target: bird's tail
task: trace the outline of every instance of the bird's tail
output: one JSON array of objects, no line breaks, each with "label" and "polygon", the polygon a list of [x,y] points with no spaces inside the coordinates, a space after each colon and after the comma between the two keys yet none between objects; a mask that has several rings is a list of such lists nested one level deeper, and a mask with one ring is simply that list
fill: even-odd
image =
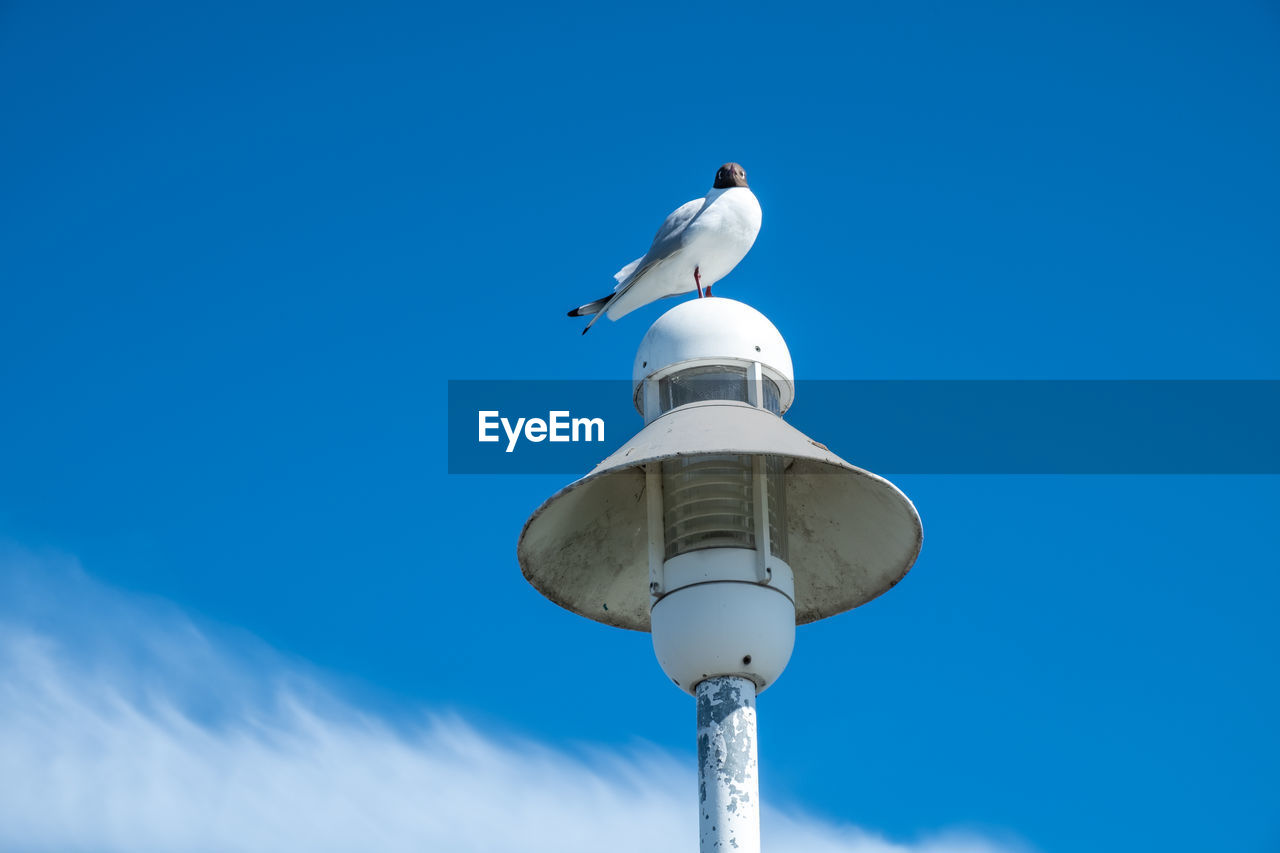
[{"label": "bird's tail", "polygon": [[573,309],[568,312],[568,316],[572,317],[587,316],[599,313],[613,295],[612,293],[607,296],[593,301]]},{"label": "bird's tail", "polygon": [[591,320],[583,330],[584,336],[591,327],[603,315],[603,311],[616,294],[609,295],[578,307],[568,312],[568,316],[573,317],[594,315]]}]

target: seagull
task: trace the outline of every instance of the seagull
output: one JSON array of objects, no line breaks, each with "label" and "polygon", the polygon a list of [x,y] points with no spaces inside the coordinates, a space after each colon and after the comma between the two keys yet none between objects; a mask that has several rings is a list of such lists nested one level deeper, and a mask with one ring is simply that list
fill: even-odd
[{"label": "seagull", "polygon": [[760,228],[762,215],[759,203],[749,188],[744,169],[738,164],[730,161],[718,169],[712,189],[704,198],[691,200],[672,212],[658,230],[647,253],[615,273],[616,286],[613,293],[569,311],[571,317],[594,315],[582,333],[584,335],[603,314],[614,320],[656,300],[696,290],[699,296],[711,296],[711,286],[728,274],[742,259],[753,245]]}]

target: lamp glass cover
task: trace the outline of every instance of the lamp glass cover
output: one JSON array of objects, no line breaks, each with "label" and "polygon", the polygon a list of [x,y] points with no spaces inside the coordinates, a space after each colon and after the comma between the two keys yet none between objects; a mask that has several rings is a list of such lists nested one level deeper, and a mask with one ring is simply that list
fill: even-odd
[{"label": "lamp glass cover", "polygon": [[755,548],[752,476],[752,457],[747,455],[717,454],[675,458],[662,462],[663,520],[666,559],[703,548]]},{"label": "lamp glass cover", "polygon": [[660,411],[665,412],[689,403],[713,400],[748,402],[747,368],[730,365],[712,365],[685,369],[661,378],[659,382]]},{"label": "lamp glass cover", "polygon": [[785,479],[784,481],[785,460],[782,456],[764,456],[768,513],[770,550],[772,555],[784,561],[789,561],[788,546],[788,528]]},{"label": "lamp glass cover", "polygon": [[[734,365],[711,365],[684,369],[659,379],[659,414],[664,413],[680,406],[696,402],[725,400],[749,403],[748,378],[747,368]],[[767,377],[762,378],[762,407],[776,415],[781,415],[781,394],[777,382]]]}]

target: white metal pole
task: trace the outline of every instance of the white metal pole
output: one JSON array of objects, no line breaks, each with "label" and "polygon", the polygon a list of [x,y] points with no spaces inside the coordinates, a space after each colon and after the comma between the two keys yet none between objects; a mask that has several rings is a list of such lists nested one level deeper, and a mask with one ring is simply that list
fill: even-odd
[{"label": "white metal pole", "polygon": [[757,734],[755,705],[756,687],[750,679],[728,676],[706,679],[696,686],[700,803],[700,853],[760,853]]}]

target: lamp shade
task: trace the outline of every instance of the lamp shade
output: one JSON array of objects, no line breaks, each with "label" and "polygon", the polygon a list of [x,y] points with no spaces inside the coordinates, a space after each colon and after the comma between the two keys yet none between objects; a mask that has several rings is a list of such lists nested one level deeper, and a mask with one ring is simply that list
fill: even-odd
[{"label": "lamp shade", "polygon": [[873,599],[895,585],[913,565],[922,545],[921,519],[908,499],[889,481],[851,465],[770,412],[748,404],[729,401],[711,401],[682,406],[657,418],[582,478],[551,496],[527,521],[518,540],[518,559],[525,577],[541,593],[564,608],[605,624],[641,631],[650,629],[649,555],[645,465],[675,458],[719,454],[779,456],[784,462],[790,564],[793,571],[796,623],[802,624],[843,612]]}]

